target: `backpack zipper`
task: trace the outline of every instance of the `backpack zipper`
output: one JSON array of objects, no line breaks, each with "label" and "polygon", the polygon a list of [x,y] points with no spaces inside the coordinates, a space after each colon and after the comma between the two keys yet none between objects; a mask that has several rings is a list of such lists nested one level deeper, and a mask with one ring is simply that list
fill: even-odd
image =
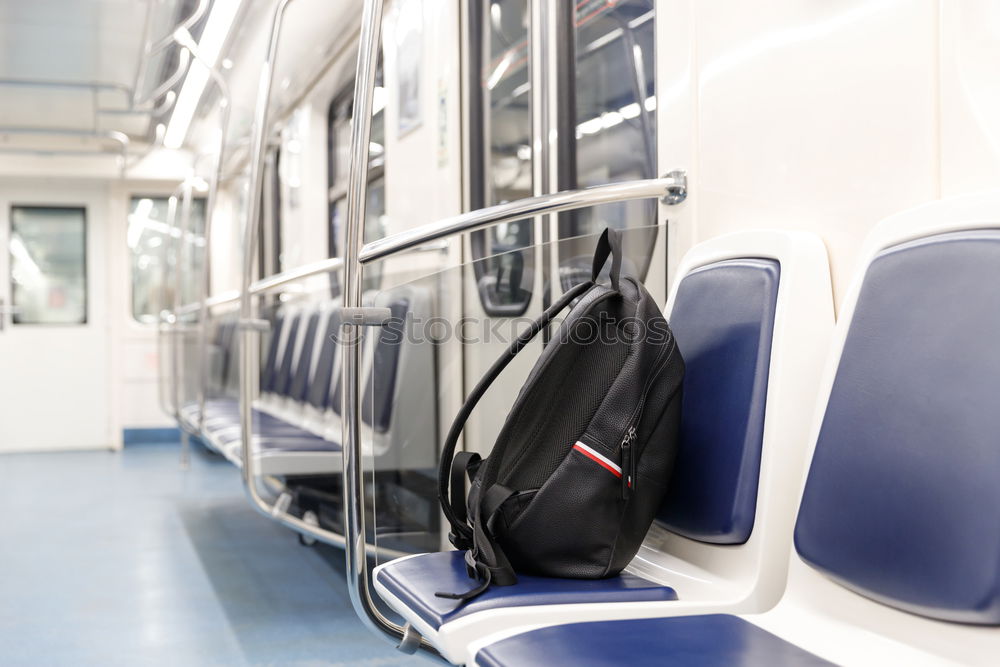
[{"label": "backpack zipper", "polygon": [[635,472],[635,457],[632,451],[632,444],[637,435],[635,427],[631,425],[626,432],[621,443],[621,463],[622,473],[621,477],[622,485],[621,487],[623,499],[628,499],[630,494],[630,490],[634,488]]},{"label": "backpack zipper", "polygon": [[628,422],[629,424],[625,431],[620,444],[620,452],[622,472],[622,498],[627,500],[630,491],[634,491],[637,480],[637,461],[639,452],[633,450],[633,446],[637,437],[637,427],[641,419],[646,400],[651,387],[662,371],[666,368],[669,357],[676,346],[676,340],[671,337],[671,345],[662,349],[654,363],[660,364],[650,376],[645,386],[640,400]]}]

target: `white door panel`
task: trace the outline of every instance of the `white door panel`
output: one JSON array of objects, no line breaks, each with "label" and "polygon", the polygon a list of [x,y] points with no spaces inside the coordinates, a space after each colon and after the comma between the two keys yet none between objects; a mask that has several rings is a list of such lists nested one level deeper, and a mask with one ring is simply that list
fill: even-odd
[{"label": "white door panel", "polygon": [[[48,183],[0,187],[0,247],[4,248],[0,262],[0,292],[6,305],[19,309],[16,318],[6,309],[0,334],[0,451],[30,451],[111,447],[110,390],[107,268],[110,260],[106,256],[107,191],[101,187],[59,186]],[[80,208],[85,211],[85,235],[81,239],[69,213],[55,213],[47,223],[44,212],[23,215],[12,221],[12,207]],[[82,250],[86,259],[86,323],[79,323],[76,290],[79,280],[71,267]],[[32,239],[26,230],[47,228],[47,232]],[[14,289],[12,271],[17,267],[20,288]],[[21,233],[13,234],[11,225],[17,221]]]}]

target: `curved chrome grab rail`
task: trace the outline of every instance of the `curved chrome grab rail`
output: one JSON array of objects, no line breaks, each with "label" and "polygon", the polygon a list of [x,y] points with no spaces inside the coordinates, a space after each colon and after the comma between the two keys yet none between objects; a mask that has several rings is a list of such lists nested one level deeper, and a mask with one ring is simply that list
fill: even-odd
[{"label": "curved chrome grab rail", "polygon": [[[618,183],[528,198],[467,213],[423,226],[363,245],[372,103],[377,55],[380,40],[383,0],[366,0],[362,19],[360,43],[354,93],[354,115],[352,123],[345,254],[345,309],[361,308],[361,272],[364,265],[443,238],[522,218],[594,206],[599,204],[661,197],[666,204],[678,204],[686,198],[686,175],[679,170],[660,178]],[[344,493],[348,587],[356,612],[373,630],[400,642],[398,649],[412,653],[419,648],[436,655],[438,651],[408,625],[404,628],[386,618],[373,603],[368,582],[362,458],[359,369],[361,361],[361,346],[346,344],[343,349],[342,405]]]},{"label": "curved chrome grab rail", "polygon": [[572,190],[522,199],[477,210],[407,230],[364,245],[358,255],[358,260],[362,265],[386,258],[436,240],[481,229],[503,223],[540,215],[561,212],[609,203],[652,198],[663,198],[666,203],[679,203],[686,197],[686,177],[684,171],[674,171],[660,178],[626,181],[576,190]]},{"label": "curved chrome grab rail", "polygon": [[[147,19],[145,23],[143,39],[144,46],[136,72],[130,96],[130,107],[134,108],[145,104],[162,96],[177,83],[186,71],[189,63],[187,59],[180,62],[173,75],[169,77],[154,91],[147,95],[140,96],[140,88],[145,85],[146,71],[149,57],[162,51],[175,42],[174,33],[179,29],[189,30],[203,17],[209,6],[209,0],[199,0],[199,4],[195,8],[189,17],[180,23],[166,35],[153,44],[149,37],[150,23],[152,15],[152,7],[147,8]],[[157,109],[153,109],[154,115]]]},{"label": "curved chrome grab rail", "polygon": [[176,311],[176,315],[188,314],[200,311],[203,306],[212,309],[224,305],[238,302],[240,298],[240,292],[237,290],[232,290],[211,296],[199,301],[189,303],[182,306]]},{"label": "curved chrome grab rail", "polygon": [[[221,97],[220,106],[221,110],[219,142],[215,167],[209,186],[203,232],[205,239],[201,296],[198,325],[199,375],[199,388],[198,399],[199,413],[198,429],[199,433],[204,432],[205,420],[205,409],[208,379],[208,331],[209,297],[211,281],[211,236],[219,185],[222,177],[225,155],[225,149],[230,119],[231,99],[230,90],[227,82],[219,70],[203,57],[187,29],[201,17],[196,8],[195,15],[179,29],[172,33],[171,38],[183,48],[182,53],[187,53],[206,68],[219,90]],[[205,9],[200,4],[199,8],[203,14]],[[174,314],[181,313],[179,307]]]},{"label": "curved chrome grab rail", "polygon": [[[157,331],[157,344],[159,371],[158,397],[161,410],[167,415],[177,418],[176,408],[168,403],[167,395],[173,396],[173,373],[172,369],[168,372],[164,367],[166,334],[171,334],[176,320],[176,314],[167,306],[169,293],[168,282],[165,278],[161,283],[160,296],[161,309],[159,315],[160,320]],[[166,224],[168,229],[172,230],[176,221],[177,197],[183,188],[183,184],[175,189],[168,199],[166,218]],[[168,238],[161,246],[161,261],[165,271],[169,264],[169,252],[172,241]]]},{"label": "curved chrome grab rail", "polygon": [[181,304],[182,283],[181,274],[186,262],[185,241],[191,234],[191,212],[193,196],[193,187],[190,181],[186,180],[183,185],[183,195],[181,203],[181,222],[178,228],[179,232],[176,242],[179,248],[175,257],[174,288],[174,302],[173,309],[174,317],[172,341],[172,376],[175,417],[181,430],[181,447],[180,462],[182,467],[187,468],[189,464],[190,439],[191,431],[182,414],[181,393],[181,356],[184,346],[181,334],[187,329],[179,322],[176,312]]},{"label": "curved chrome grab rail", "polygon": [[263,182],[263,163],[265,157],[270,95],[273,84],[274,66],[285,10],[292,0],[280,0],[273,11],[266,55],[262,64],[252,132],[251,152],[250,203],[244,223],[244,257],[241,281],[239,317],[240,342],[239,361],[240,376],[239,389],[241,436],[242,478],[245,491],[252,506],[255,510],[304,535],[334,546],[345,546],[344,537],[304,521],[288,513],[282,503],[270,503],[262,497],[256,483],[257,476],[252,449],[253,419],[253,400],[257,376],[256,337],[259,330],[253,318],[252,296],[273,287],[260,287],[261,280],[254,284],[252,278],[256,254],[257,228],[256,222],[260,216],[261,202],[259,195]]},{"label": "curved chrome grab rail", "polygon": [[341,258],[328,258],[300,266],[256,281],[250,284],[249,289],[250,294],[260,294],[270,292],[286,285],[312,276],[325,274],[342,269],[345,261]]},{"label": "curved chrome grab rail", "polygon": [[[343,464],[347,583],[353,605],[360,618],[373,630],[395,643],[401,651],[414,652],[419,648],[438,656],[437,650],[408,627],[402,627],[384,616],[372,601],[368,581],[361,455],[359,370],[361,354],[361,345],[342,343],[341,349],[344,356],[342,384]],[[344,304],[346,309],[362,307],[362,288],[359,255],[363,242],[363,231],[366,208],[365,192],[368,180],[369,156],[374,87],[383,13],[383,0],[366,0],[362,15],[354,93],[354,104],[351,128],[350,156],[345,253],[345,277]]]}]

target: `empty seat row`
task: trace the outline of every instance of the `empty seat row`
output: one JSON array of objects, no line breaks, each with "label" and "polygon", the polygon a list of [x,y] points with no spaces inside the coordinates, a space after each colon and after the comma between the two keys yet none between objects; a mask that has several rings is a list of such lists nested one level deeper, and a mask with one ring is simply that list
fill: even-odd
[{"label": "empty seat row", "polygon": [[[340,425],[341,381],[338,337],[341,329],[340,303],[336,301],[300,306],[284,306],[275,313],[268,341],[262,355],[258,398],[254,401],[252,448],[258,474],[281,476],[332,474],[341,471]],[[429,313],[431,305],[428,290],[406,287],[368,298],[370,302],[388,307],[392,318],[389,324],[366,334],[363,343],[372,362],[362,377],[365,382],[362,416],[364,437],[369,441],[375,454],[383,454],[381,465],[386,467],[398,464],[432,466],[436,449],[434,420],[415,419],[405,435],[391,430],[394,413],[414,412],[413,404],[422,400],[419,395],[408,395],[401,391],[401,381],[424,383],[433,375],[433,350],[400,334],[408,315],[414,312]],[[226,396],[206,401],[203,417],[198,404],[186,405],[181,412],[190,425],[201,428],[204,441],[236,464],[242,466],[242,434],[239,403],[230,390]],[[234,385],[238,376],[238,354],[239,342],[234,321],[222,321],[215,336],[215,366],[222,374],[215,384],[219,389]],[[404,454],[392,445],[404,436],[411,441],[417,436],[421,445],[410,447]]]},{"label": "empty seat row", "polygon": [[1000,195],[989,194],[942,201],[891,218],[874,229],[832,335],[829,272],[819,240],[775,232],[745,233],[716,239],[693,249],[683,263],[667,311],[687,364],[681,448],[667,502],[634,562],[620,577],[597,581],[527,579],[512,587],[496,587],[464,607],[432,595],[466,578],[456,553],[418,555],[379,566],[374,577],[379,594],[452,662],[486,665],[583,664],[880,664],[991,663],[1000,648],[1000,574],[1000,423],[994,400],[1000,385],[1000,358],[994,345],[1000,334]]}]

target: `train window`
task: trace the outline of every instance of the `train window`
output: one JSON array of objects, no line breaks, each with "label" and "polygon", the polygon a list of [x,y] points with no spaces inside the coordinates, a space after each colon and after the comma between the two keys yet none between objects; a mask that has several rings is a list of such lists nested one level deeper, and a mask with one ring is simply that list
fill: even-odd
[{"label": "train window", "polygon": [[[353,83],[335,97],[330,106],[328,117],[328,137],[329,213],[330,217],[329,234],[329,257],[340,256],[344,221],[346,214],[350,159],[350,129],[353,110]],[[369,175],[366,220],[364,230],[364,243],[376,240],[386,235],[386,214],[384,168],[386,155],[385,146],[385,119],[386,93],[383,81],[383,70],[380,61],[376,74],[373,103],[373,112],[369,156]]]},{"label": "train window", "polygon": [[[131,199],[128,221],[127,242],[131,253],[132,289],[132,315],[135,320],[144,324],[156,324],[162,310],[173,306],[173,295],[176,285],[175,270],[178,260],[183,260],[185,264],[180,273],[181,304],[195,303],[200,297],[204,262],[205,244],[204,231],[206,203],[201,197],[193,199],[188,233],[181,238],[181,230],[168,224],[168,197],[136,196]],[[180,239],[185,245],[180,253],[176,242]],[[180,224],[179,212],[175,220],[175,226]]]},{"label": "train window", "polygon": [[86,209],[78,207],[13,206],[11,210],[11,232],[9,246],[12,288],[13,324],[87,324],[86,217]]},{"label": "train window", "polygon": [[[533,194],[532,136],[529,33],[529,5],[527,0],[484,0],[473,4],[470,20],[470,41],[473,61],[479,64],[470,68],[471,90],[479,92],[472,101],[472,169],[470,206],[475,209],[528,197]],[[531,295],[514,277],[530,270],[534,254],[515,252],[533,244],[533,220],[526,219],[495,226],[471,235],[472,253],[478,261],[474,262],[476,277],[483,306],[489,315],[517,315],[526,311]]]},{"label": "train window", "polygon": [[[656,177],[655,76],[655,17],[653,0],[622,0],[612,3],[601,0],[586,0],[576,3],[574,13],[575,37],[573,41],[575,68],[574,107],[562,111],[573,114],[571,127],[575,127],[575,141],[568,167],[570,178],[563,181],[563,187],[581,188],[619,181]],[[594,234],[606,227],[648,227],[650,238],[642,246],[650,250],[644,257],[631,257],[640,276],[647,272],[656,233],[656,204],[651,199],[596,207],[560,215],[559,236],[564,239]],[[560,256],[561,273],[573,273],[574,262],[589,262],[590,248],[576,248],[571,244],[561,244],[560,249],[571,256]]]},{"label": "train window", "polygon": [[258,259],[263,276],[273,275],[286,269],[283,251],[282,179],[281,172],[281,148],[274,148],[267,153],[264,169],[265,169],[264,190],[262,195],[261,242],[258,247],[260,255]]}]

